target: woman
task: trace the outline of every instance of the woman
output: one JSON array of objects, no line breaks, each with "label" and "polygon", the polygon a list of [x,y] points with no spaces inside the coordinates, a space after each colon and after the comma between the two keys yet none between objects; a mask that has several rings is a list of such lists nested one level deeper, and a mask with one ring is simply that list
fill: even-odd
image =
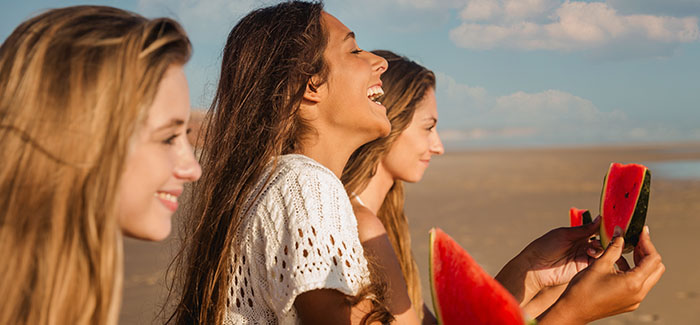
[{"label": "woman", "polygon": [[[435,78],[433,73],[412,61],[388,51],[373,51],[388,60],[390,68],[381,76],[386,94],[382,97],[392,128],[390,135],[364,145],[353,154],[344,170],[342,179],[350,196],[357,217],[360,238],[366,250],[380,257],[383,269],[391,283],[388,294],[394,306],[400,302],[411,304],[413,308],[406,311],[407,320],[413,314],[425,323],[434,323],[435,319],[422,302],[419,275],[410,249],[410,235],[406,217],[403,210],[403,182],[416,182],[420,180],[432,156],[445,152],[435,127],[438,119],[434,90]],[[635,254],[635,264],[640,266],[632,270],[620,260],[624,272],[617,274],[612,265],[620,258],[619,241],[601,259],[579,275],[557,304],[542,315],[541,322],[576,324],[636,308],[643,297],[663,273],[664,267],[645,230],[643,245],[639,245]],[[536,315],[549,308],[557,299],[572,277],[589,265],[589,257],[598,257],[602,254],[587,240],[600,226],[598,220],[584,227],[553,230],[532,243],[506,265],[496,277],[521,303],[527,312]],[[589,292],[583,295],[584,289],[615,281],[616,294],[605,293],[609,297],[621,300],[619,305],[605,304],[610,302]],[[389,306],[392,312],[399,307]]]},{"label": "woman", "polygon": [[371,274],[358,238],[356,223],[349,200],[338,177],[350,154],[362,144],[387,134],[390,126],[383,106],[373,100],[381,93],[380,75],[387,69],[386,60],[358,48],[354,34],[336,18],[324,12],[321,4],[293,1],[253,11],[244,17],[231,31],[224,49],[221,74],[214,102],[206,121],[202,161],[204,173],[195,190],[193,220],[185,228],[190,234],[185,246],[187,251],[180,256],[182,294],[171,321],[178,323],[270,323],[342,323],[390,319],[381,306],[381,291],[376,282],[366,281]]},{"label": "woman", "polygon": [[182,67],[190,56],[190,42],[181,27],[170,19],[149,19],[121,10],[107,7],[81,6],[51,10],[22,22],[0,47],[0,154],[3,158],[0,177],[0,252],[5,260],[0,267],[0,324],[117,324],[122,278],[122,234],[150,240],[160,240],[169,234],[171,217],[184,184],[198,179],[200,170],[185,136],[189,110],[188,90]]}]

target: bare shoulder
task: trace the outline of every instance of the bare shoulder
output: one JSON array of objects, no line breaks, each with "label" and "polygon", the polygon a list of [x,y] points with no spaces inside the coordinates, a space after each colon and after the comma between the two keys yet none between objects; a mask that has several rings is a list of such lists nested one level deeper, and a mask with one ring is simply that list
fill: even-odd
[{"label": "bare shoulder", "polygon": [[381,236],[386,234],[386,230],[384,226],[377,216],[369,209],[353,200],[352,201],[353,211],[354,211],[358,226],[358,230],[360,241],[364,243],[367,240]]}]

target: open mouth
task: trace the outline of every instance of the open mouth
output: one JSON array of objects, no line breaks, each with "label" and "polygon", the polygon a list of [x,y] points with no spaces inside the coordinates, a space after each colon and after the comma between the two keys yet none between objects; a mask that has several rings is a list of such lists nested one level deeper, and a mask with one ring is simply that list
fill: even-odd
[{"label": "open mouth", "polygon": [[167,192],[159,191],[153,195],[168,209],[174,212],[178,207],[178,196]]},{"label": "open mouth", "polygon": [[381,105],[381,103],[379,100],[384,94],[384,92],[381,86],[376,85],[371,87],[367,90],[367,98],[374,102]]}]

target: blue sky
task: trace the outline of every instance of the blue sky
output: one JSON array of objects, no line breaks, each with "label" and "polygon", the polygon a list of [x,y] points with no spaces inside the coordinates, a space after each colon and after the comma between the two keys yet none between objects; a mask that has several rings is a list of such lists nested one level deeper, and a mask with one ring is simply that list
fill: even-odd
[{"label": "blue sky", "polygon": [[[439,129],[448,147],[576,145],[684,141],[700,141],[700,0],[616,0],[594,1],[527,0],[327,0],[325,8],[356,32],[359,45],[365,49],[389,49],[414,59],[434,71],[438,77],[437,95],[440,118]],[[131,10],[149,17],[170,16],[182,22],[194,43],[195,53],[187,68],[193,107],[208,107],[218,78],[220,55],[226,36],[236,21],[251,9],[277,2],[253,0],[179,0],[79,1],[36,0],[12,1],[3,0],[0,16],[0,39],[4,39],[23,20],[48,8],[87,3],[109,5]]]}]

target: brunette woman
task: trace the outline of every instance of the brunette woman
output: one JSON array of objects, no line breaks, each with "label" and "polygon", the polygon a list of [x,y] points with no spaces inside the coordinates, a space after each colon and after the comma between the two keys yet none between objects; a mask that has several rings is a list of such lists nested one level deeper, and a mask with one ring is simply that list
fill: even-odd
[{"label": "brunette woman", "polygon": [[[435,323],[434,318],[422,301],[419,275],[411,250],[408,222],[404,212],[403,182],[416,182],[420,180],[432,156],[442,154],[444,150],[436,129],[438,118],[435,96],[435,76],[431,71],[408,59],[387,51],[373,51],[389,61],[389,70],[381,76],[386,94],[380,99],[387,108],[387,114],[392,126],[390,135],[361,146],[351,157],[343,173],[342,179],[352,199],[359,226],[359,235],[367,251],[379,257],[383,269],[389,280],[390,311],[395,314],[403,310],[407,311],[399,316],[408,319],[422,317],[424,323]],[[556,229],[533,242],[503,268],[496,278],[511,291],[529,313],[535,316],[549,309],[542,317],[541,323],[576,324],[635,309],[664,271],[664,267],[646,232],[635,254],[636,269],[631,270],[620,260],[624,272],[617,272],[613,265],[620,258],[621,248],[619,240],[596,262],[589,266],[590,262],[601,254],[588,239],[599,227],[598,221],[593,224],[577,228]],[[604,283],[617,293],[612,296],[608,290],[604,296],[589,289]],[[586,268],[556,304],[552,306],[574,275]],[[414,308],[406,310],[405,304],[409,304]],[[615,300],[620,304],[612,304],[610,300]]]},{"label": "brunette woman", "polygon": [[358,48],[353,32],[330,14],[323,12],[321,4],[293,1],[253,11],[243,18],[230,33],[224,49],[221,74],[214,102],[206,119],[202,161],[204,174],[194,190],[192,220],[184,229],[189,233],[185,252],[180,257],[182,287],[172,321],[177,323],[232,324],[258,323],[265,324],[323,323],[342,324],[364,320],[388,321],[392,316],[382,310],[380,285],[374,281],[358,237],[357,226],[350,202],[338,177],[351,153],[364,143],[388,134],[390,126],[383,106],[374,100],[382,93],[380,75],[388,68],[385,59]]},{"label": "brunette woman", "polygon": [[0,47],[0,194],[0,253],[4,260],[0,265],[0,324],[117,324],[122,278],[122,234],[156,241],[169,235],[171,218],[184,183],[196,180],[201,172],[185,136],[189,110],[187,85],[182,67],[190,56],[190,42],[181,27],[170,19],[147,19],[132,13],[110,7],[82,6],[50,10],[20,24]]}]

